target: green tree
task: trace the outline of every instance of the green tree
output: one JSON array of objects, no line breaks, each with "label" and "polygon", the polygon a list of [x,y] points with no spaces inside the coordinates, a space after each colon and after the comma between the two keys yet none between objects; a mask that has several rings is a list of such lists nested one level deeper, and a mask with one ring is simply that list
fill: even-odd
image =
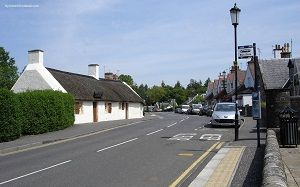
[{"label": "green tree", "polygon": [[18,73],[18,69],[16,65],[15,64],[15,59],[9,56],[9,52],[5,51],[6,50],[2,47],[0,47],[0,88],[2,88],[11,89],[14,84],[17,80],[19,76]]},{"label": "green tree", "polygon": [[165,100],[164,99],[166,93],[165,89],[159,86],[153,86],[152,88],[147,91],[147,96],[149,100],[150,103],[153,104],[157,102],[161,102]]},{"label": "green tree", "polygon": [[199,95],[193,100],[193,104],[203,103],[205,100],[201,95]]},{"label": "green tree", "polygon": [[130,86],[132,87],[134,84],[133,78],[129,75],[126,75],[122,74],[117,78],[120,80],[126,83]]},{"label": "green tree", "polygon": [[174,88],[183,88],[183,89],[185,88],[181,85],[180,81],[177,81],[175,85],[174,84]]},{"label": "green tree", "polygon": [[205,88],[206,87],[209,85],[207,84],[211,82],[211,81],[209,77],[208,77],[204,84]]}]

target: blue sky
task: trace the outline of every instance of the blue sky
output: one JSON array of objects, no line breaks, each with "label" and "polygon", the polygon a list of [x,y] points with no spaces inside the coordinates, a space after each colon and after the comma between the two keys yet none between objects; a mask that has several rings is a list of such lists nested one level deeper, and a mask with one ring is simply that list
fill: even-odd
[{"label": "blue sky", "polygon": [[[300,57],[300,1],[296,0],[240,0],[236,1],[226,0],[100,0],[96,1],[88,0],[75,0],[71,1],[57,0],[0,0],[0,43],[15,59],[20,72],[27,64],[27,51],[33,49],[44,49],[44,62],[45,66],[75,73],[87,74],[88,64],[99,63],[102,78],[104,70],[120,74],[130,74],[137,84],[159,85],[163,79],[166,84],[174,85],[178,79],[183,85],[187,85],[191,78],[204,81],[209,77],[214,80],[223,70],[228,71],[234,58],[234,45],[233,28],[231,24],[229,10],[236,2],[241,11],[238,29],[238,45],[247,45],[256,42],[260,52],[260,58],[267,59],[272,58],[272,46],[276,44],[282,45],[293,40],[293,57]],[[246,60],[239,60],[239,66],[246,69]],[[17,8],[10,5],[21,5]],[[22,5],[33,5],[27,8]]]}]

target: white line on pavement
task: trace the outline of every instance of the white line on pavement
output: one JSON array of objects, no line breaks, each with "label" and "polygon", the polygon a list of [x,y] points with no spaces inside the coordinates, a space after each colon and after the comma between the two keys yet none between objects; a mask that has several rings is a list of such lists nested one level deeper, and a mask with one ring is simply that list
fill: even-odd
[{"label": "white line on pavement", "polygon": [[168,128],[173,126],[177,124],[177,122],[176,122],[172,124],[166,127],[168,127]]},{"label": "white line on pavement", "polygon": [[101,152],[108,149],[118,146],[123,144],[128,143],[132,141],[136,140],[139,138],[136,138],[129,140],[115,145],[104,148],[97,151],[97,152]]},{"label": "white line on pavement", "polygon": [[145,135],[150,135],[154,134],[163,130],[164,129],[160,129],[158,130],[147,134]]},{"label": "white line on pavement", "polygon": [[67,160],[69,161],[62,162],[58,164],[56,164],[46,168],[32,172],[18,177],[5,181],[0,183],[0,185],[8,183],[16,180],[22,178],[38,173],[52,168],[65,164],[69,162],[71,162],[71,160]]}]

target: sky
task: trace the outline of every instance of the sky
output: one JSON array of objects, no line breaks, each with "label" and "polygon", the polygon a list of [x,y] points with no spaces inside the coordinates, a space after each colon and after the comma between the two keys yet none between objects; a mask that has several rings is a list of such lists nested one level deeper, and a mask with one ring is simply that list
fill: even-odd
[{"label": "sky", "polygon": [[[28,50],[39,49],[44,50],[44,66],[81,74],[88,74],[88,64],[99,64],[101,77],[107,72],[131,75],[137,84],[160,85],[162,81],[172,86],[178,81],[185,86],[193,79],[204,82],[208,77],[213,80],[217,78],[220,72],[229,71],[234,59],[234,30],[231,22],[229,10],[233,7],[235,2],[241,10],[239,24],[237,28],[237,45],[249,45],[256,43],[258,50],[258,56],[262,59],[273,59],[272,49],[275,44],[282,45],[292,40],[292,57],[300,57],[300,0],[235,0],[97,0],[74,0],[70,1],[60,0],[0,0],[0,46],[5,48],[16,61],[20,73],[28,63]],[[247,60],[238,60],[239,66],[246,70]]]}]

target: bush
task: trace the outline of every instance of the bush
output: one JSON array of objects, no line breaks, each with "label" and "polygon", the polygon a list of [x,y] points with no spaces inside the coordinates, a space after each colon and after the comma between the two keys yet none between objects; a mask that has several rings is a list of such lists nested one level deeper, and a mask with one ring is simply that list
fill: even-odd
[{"label": "bush", "polygon": [[37,91],[31,91],[17,94],[21,106],[22,134],[27,135],[37,134],[60,130],[73,125],[74,121],[74,98],[69,94],[64,93],[56,91],[47,90]]},{"label": "bush", "polygon": [[0,142],[9,141],[19,138],[21,133],[20,117],[19,114],[20,114],[19,107],[20,106],[15,94],[12,92],[6,89],[0,89]]}]

